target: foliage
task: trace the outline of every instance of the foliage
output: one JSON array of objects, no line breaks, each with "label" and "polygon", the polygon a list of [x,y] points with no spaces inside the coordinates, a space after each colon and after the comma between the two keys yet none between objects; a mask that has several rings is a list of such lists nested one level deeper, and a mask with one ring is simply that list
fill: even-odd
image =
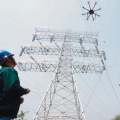
[{"label": "foliage", "polygon": [[19,114],[17,119],[14,120],[25,120],[24,118],[26,114],[27,113],[29,112],[27,111],[28,112],[24,112],[21,110],[20,114]]},{"label": "foliage", "polygon": [[120,120],[120,115],[118,116],[117,116],[112,120]]}]

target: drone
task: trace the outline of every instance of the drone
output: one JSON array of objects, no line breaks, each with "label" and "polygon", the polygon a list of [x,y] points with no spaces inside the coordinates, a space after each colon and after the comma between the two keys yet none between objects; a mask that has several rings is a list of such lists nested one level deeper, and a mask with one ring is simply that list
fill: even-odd
[{"label": "drone", "polygon": [[87,15],[87,21],[89,18],[91,14],[92,16],[93,22],[94,20],[96,17],[96,16],[100,17],[101,16],[94,12],[101,10],[101,8],[100,8],[96,10],[94,10],[95,7],[97,3],[96,1],[95,4],[91,10],[91,7],[89,1],[88,3],[90,10],[86,9],[88,8],[83,7],[83,9],[87,10],[88,12],[84,14],[81,15]]}]

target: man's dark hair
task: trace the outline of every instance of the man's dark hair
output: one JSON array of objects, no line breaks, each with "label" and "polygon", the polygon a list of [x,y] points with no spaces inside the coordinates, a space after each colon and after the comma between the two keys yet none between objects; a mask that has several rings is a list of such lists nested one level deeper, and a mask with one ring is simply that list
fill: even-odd
[{"label": "man's dark hair", "polygon": [[4,67],[5,65],[6,67],[6,58],[4,58],[4,59],[0,61],[0,66]]}]

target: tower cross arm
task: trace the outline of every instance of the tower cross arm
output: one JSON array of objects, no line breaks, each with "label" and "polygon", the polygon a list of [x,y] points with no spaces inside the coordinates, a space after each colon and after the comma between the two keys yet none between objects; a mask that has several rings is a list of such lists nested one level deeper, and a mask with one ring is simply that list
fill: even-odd
[{"label": "tower cross arm", "polygon": [[30,60],[27,60],[23,61],[19,61],[18,60],[17,65],[20,71],[28,71],[35,72],[33,71],[40,72],[54,72],[56,70],[57,64],[58,61],[56,60],[45,60],[35,61],[37,62]]},{"label": "tower cross arm", "polygon": [[76,32],[72,33],[70,29],[69,31],[69,29],[65,31],[59,30],[48,29],[36,27],[35,29],[35,33],[38,34],[40,33],[45,34],[57,34],[55,33],[60,34],[65,34],[69,32],[73,35],[73,34],[76,35],[85,35],[94,36],[98,36],[98,32],[85,32],[87,31],[79,32],[80,33]]},{"label": "tower cross arm", "polygon": [[100,57],[100,58],[104,57],[105,59],[104,55],[105,57],[105,52],[104,51],[100,51],[97,47],[97,49],[91,49],[93,48],[89,49],[78,47],[74,47],[72,51],[73,52],[73,56],[80,57]]},{"label": "tower cross arm", "polygon": [[61,50],[61,46],[56,45],[58,46],[44,45],[25,45],[21,47],[22,49],[20,55],[21,57],[23,53],[24,54],[30,54],[43,55],[59,55]]},{"label": "tower cross arm", "polygon": [[[35,72],[33,71],[40,72],[55,72],[58,65],[58,61],[56,60],[42,60],[37,62],[37,63],[33,61],[29,60],[31,61],[21,61],[17,62],[17,65],[21,72],[22,71],[28,71]],[[73,72],[76,73],[100,73],[100,74],[105,70],[105,66],[98,64],[91,63],[87,64],[83,63],[85,62],[80,62],[77,61],[73,62]]]},{"label": "tower cross arm", "polygon": [[[20,55],[21,57],[23,53],[24,54],[29,54],[44,55],[55,55],[59,56],[62,49],[63,48],[59,45],[60,46],[56,45],[58,46],[52,45],[54,46],[48,45],[41,45],[43,46],[39,45],[24,45],[23,47],[22,45],[22,49]],[[105,52],[103,51],[98,50],[98,48],[96,49],[88,49],[80,47],[75,46],[74,48],[73,46],[72,53],[73,51],[73,56],[80,57],[101,57],[99,58],[103,57],[103,52],[105,55]]]},{"label": "tower cross arm", "polygon": [[97,73],[102,74],[105,69],[105,65],[101,65],[98,63],[94,64],[96,63],[89,63],[85,64],[84,62],[77,61],[73,63],[73,68],[75,73]]},{"label": "tower cross arm", "polygon": [[42,32],[43,33],[39,32],[41,33],[35,33],[34,32],[32,41],[36,41],[34,40],[41,41],[50,41],[50,43],[55,42],[63,42],[65,38],[66,37],[73,40],[72,41],[72,42],[79,43],[92,43],[98,45],[97,36],[92,35],[92,33],[85,33],[87,34],[83,33],[72,33],[68,36],[67,34],[62,32],[63,33],[48,33],[50,32],[46,33]]}]

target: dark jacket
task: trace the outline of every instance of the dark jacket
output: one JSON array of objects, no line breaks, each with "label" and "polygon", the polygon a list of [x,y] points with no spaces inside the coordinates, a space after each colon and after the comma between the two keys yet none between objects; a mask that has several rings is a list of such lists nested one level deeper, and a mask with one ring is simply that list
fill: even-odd
[{"label": "dark jacket", "polygon": [[15,118],[17,117],[18,109],[19,111],[20,101],[21,103],[20,99],[20,96],[24,95],[25,93],[26,95],[27,90],[21,87],[20,84],[20,83],[17,71],[14,69],[10,67],[4,67],[0,69],[0,118],[2,117],[6,117]]}]

